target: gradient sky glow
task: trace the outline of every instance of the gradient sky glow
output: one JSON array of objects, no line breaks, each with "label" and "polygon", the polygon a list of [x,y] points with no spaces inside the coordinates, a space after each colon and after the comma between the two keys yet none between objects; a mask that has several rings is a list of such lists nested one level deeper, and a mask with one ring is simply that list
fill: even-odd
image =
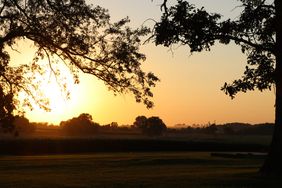
[{"label": "gradient sky glow", "polygon": [[[83,112],[92,114],[94,121],[104,124],[115,121],[120,124],[131,124],[137,115],[156,116],[160,116],[169,127],[179,123],[192,124],[205,124],[209,122],[223,123],[230,122],[245,122],[252,123],[273,122],[274,118],[274,91],[258,92],[250,92],[246,94],[239,93],[233,101],[220,90],[225,82],[229,82],[241,76],[244,70],[246,63],[246,58],[241,52],[240,47],[233,45],[215,45],[210,52],[195,53],[191,56],[188,47],[173,46],[173,53],[168,49],[160,46],[156,48],[154,44],[145,44],[142,48],[142,52],[147,55],[147,59],[143,66],[144,70],[153,72],[162,80],[154,90],[154,97],[155,107],[148,111],[143,104],[136,104],[132,95],[122,95],[114,96],[112,92],[108,91],[102,82],[92,77],[86,75],[82,75],[80,85],[72,87],[71,101],[63,101],[60,108],[49,114],[38,109],[27,113],[27,117],[32,121],[49,121],[56,123],[78,115]],[[131,25],[137,27],[144,23],[149,26],[153,24],[153,21],[144,21],[150,18],[158,20],[161,14],[160,9],[161,0],[113,0],[88,0],[94,5],[98,4],[105,8],[109,9],[112,19],[117,20],[127,16],[132,20]],[[221,13],[226,18],[236,18],[239,12],[239,8],[234,9],[238,4],[238,0],[191,0],[196,6],[205,6],[208,11]]]}]

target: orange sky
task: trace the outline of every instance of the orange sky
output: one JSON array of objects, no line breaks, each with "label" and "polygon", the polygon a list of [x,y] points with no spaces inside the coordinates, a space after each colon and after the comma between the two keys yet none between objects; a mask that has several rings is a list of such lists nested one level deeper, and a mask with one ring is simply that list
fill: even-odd
[{"label": "orange sky", "polygon": [[[102,82],[92,77],[86,75],[82,75],[80,85],[73,86],[71,100],[67,101],[60,99],[60,94],[51,86],[47,91],[52,92],[51,99],[55,97],[53,112],[49,113],[44,112],[38,109],[27,113],[27,117],[32,121],[50,121],[54,123],[58,123],[62,120],[77,116],[81,113],[88,113],[92,114],[94,121],[104,124],[109,123],[114,121],[120,124],[131,124],[137,115],[156,116],[160,116],[169,127],[179,123],[194,124],[205,124],[209,122],[225,123],[226,122],[247,122],[251,123],[268,122],[273,122],[274,118],[274,91],[266,92],[250,92],[246,94],[239,94],[233,101],[220,90],[225,82],[229,82],[241,76],[244,70],[246,58],[241,52],[239,47],[234,45],[225,46],[221,45],[217,45],[213,47],[211,52],[206,52],[190,55],[189,48],[174,46],[173,54],[166,48],[160,47],[156,47],[152,44],[147,44],[142,47],[142,51],[147,55],[147,60],[143,66],[145,70],[154,72],[162,80],[154,90],[154,99],[155,105],[154,109],[147,110],[145,106],[141,104],[136,104],[132,95],[122,95],[114,96],[112,92],[108,91]],[[104,7],[109,9],[113,20],[117,20],[126,16],[130,17],[132,21],[132,26],[140,26],[146,19],[151,18],[158,19],[160,13],[159,8],[160,0],[153,1],[147,0],[91,0],[92,4],[99,4]],[[219,10],[226,17],[235,17],[239,10],[232,10],[238,1],[234,1],[212,0],[213,4],[208,0],[192,0],[201,6],[206,6],[208,10],[215,11]],[[22,54],[18,54],[14,60],[20,59]],[[23,43],[22,47],[27,48],[27,44]],[[148,21],[144,23],[150,25],[153,23]]]}]

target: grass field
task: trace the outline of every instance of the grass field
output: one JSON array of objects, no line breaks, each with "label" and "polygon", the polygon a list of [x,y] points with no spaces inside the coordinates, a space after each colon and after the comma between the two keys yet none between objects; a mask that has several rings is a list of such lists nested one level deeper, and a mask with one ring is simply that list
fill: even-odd
[{"label": "grass field", "polygon": [[26,187],[30,188],[35,187],[119,187],[190,187],[272,187],[282,187],[279,179],[262,179],[257,172],[264,159],[236,158],[229,158],[213,157],[207,152],[167,152],[125,153],[103,153],[79,155],[57,155],[35,156],[0,156],[0,188],[13,187]]}]

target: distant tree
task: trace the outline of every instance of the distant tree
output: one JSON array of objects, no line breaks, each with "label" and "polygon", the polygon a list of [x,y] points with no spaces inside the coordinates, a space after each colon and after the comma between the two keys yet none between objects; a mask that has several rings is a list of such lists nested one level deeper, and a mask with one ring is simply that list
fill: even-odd
[{"label": "distant tree", "polygon": [[144,116],[138,116],[137,118],[136,116],[135,122],[133,124],[134,127],[141,129],[145,128],[147,123],[146,120],[147,122],[147,118]]},{"label": "distant tree", "polygon": [[36,127],[42,129],[46,129],[50,128],[50,124],[47,122],[33,122],[29,123]]},{"label": "distant tree", "polygon": [[[1,117],[0,121],[2,126],[6,126],[15,111],[22,111],[22,106],[27,106],[31,107],[31,103],[35,103],[44,109],[49,110],[48,102],[42,93],[38,88],[40,81],[33,73],[45,74],[47,68],[40,63],[44,58],[50,71],[58,78],[60,78],[60,70],[56,69],[56,64],[60,63],[67,66],[73,75],[75,84],[79,82],[78,76],[80,72],[92,75],[103,81],[109,89],[117,93],[133,93],[137,102],[142,102],[149,108],[153,106],[151,99],[153,95],[151,91],[158,79],[153,73],[146,73],[141,70],[141,64],[145,59],[145,55],[139,52],[140,38],[148,33],[149,29],[142,27],[138,29],[132,29],[127,26],[129,19],[125,18],[112,24],[110,21],[110,16],[107,10],[99,6],[95,6],[87,5],[85,0],[0,0],[0,96],[1,100],[0,109]],[[16,50],[16,46],[20,40],[28,41],[33,44],[36,52],[31,63],[17,66],[11,65],[10,61],[11,57],[11,51]],[[21,92],[25,93],[27,97],[24,101],[19,101],[18,95]],[[59,84],[66,90],[65,82],[61,79],[57,79]]]},{"label": "distant tree", "polygon": [[15,132],[16,130],[17,134],[24,133],[33,133],[36,129],[35,125],[31,124],[27,118],[23,116],[15,116],[14,121],[13,123],[15,127]]},{"label": "distant tree", "polygon": [[112,123],[104,125],[100,127],[102,129],[100,130],[110,131],[110,132],[114,130],[121,128],[119,127],[117,122],[112,122]]},{"label": "distant tree", "polygon": [[209,134],[216,134],[216,133],[218,129],[216,124],[211,124],[206,127],[202,128],[202,132]]},{"label": "distant tree", "polygon": [[60,128],[61,127],[63,132],[67,134],[74,135],[91,135],[97,133],[100,125],[97,123],[93,122],[92,117],[90,114],[84,113],[76,117],[75,117],[66,121],[62,121],[60,124]]},{"label": "distant tree", "polygon": [[153,117],[147,118],[144,116],[138,116],[135,121],[134,123],[135,127],[139,128],[142,132],[143,134],[151,136],[157,136],[161,135],[165,132],[167,128],[163,121],[158,117]]},{"label": "distant tree", "polygon": [[113,122],[110,124],[111,128],[118,128],[118,123],[117,122]]},{"label": "distant tree", "polygon": [[157,136],[161,135],[165,132],[167,128],[163,121],[158,117],[151,117],[147,119],[146,128],[144,129],[144,133],[148,135],[152,135]]},{"label": "distant tree", "polygon": [[223,20],[219,14],[210,14],[203,8],[197,9],[195,6],[184,0],[178,0],[176,5],[169,7],[167,5],[168,0],[164,0],[161,8],[163,12],[160,22],[156,23],[154,29],[152,37],[156,45],[163,45],[167,47],[173,44],[179,43],[183,45],[188,45],[191,52],[200,52],[204,50],[209,50],[217,41],[223,44],[229,44],[232,40],[237,45],[241,46],[241,51],[247,55],[247,64],[243,77],[230,84],[225,83],[222,89],[233,98],[237,93],[257,89],[261,91],[268,89],[275,85],[276,98],[275,107],[275,128],[269,154],[261,170],[262,173],[269,174],[282,174],[282,79],[282,27],[281,23],[282,17],[282,0],[276,0],[269,1],[265,0],[240,0],[242,4],[242,12],[235,20]]}]

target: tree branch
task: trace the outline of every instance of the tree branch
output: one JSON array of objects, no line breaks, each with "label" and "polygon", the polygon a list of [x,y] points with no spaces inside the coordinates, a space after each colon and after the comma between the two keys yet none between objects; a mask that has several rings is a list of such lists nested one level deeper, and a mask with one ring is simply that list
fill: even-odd
[{"label": "tree branch", "polygon": [[165,14],[168,14],[167,1],[168,0],[164,0],[164,1],[161,6],[161,10],[164,10]]},{"label": "tree branch", "polygon": [[6,35],[6,36],[1,38],[0,36],[0,46],[4,46],[4,42],[5,43],[12,40],[13,39],[18,37],[22,37],[26,35],[26,34],[23,29],[22,27],[19,27],[15,30],[13,30]]},{"label": "tree branch", "polygon": [[[243,39],[244,38],[240,38],[230,35],[226,35],[222,34],[220,35],[214,35],[214,39],[215,39],[219,40],[223,38],[227,38],[236,42],[243,43],[250,46],[255,48],[256,49],[266,51],[268,51],[274,54],[275,54],[275,50],[274,45],[270,43],[271,44],[265,44],[265,45],[253,43],[251,41]],[[269,48],[265,46],[272,46],[272,48]]]}]

